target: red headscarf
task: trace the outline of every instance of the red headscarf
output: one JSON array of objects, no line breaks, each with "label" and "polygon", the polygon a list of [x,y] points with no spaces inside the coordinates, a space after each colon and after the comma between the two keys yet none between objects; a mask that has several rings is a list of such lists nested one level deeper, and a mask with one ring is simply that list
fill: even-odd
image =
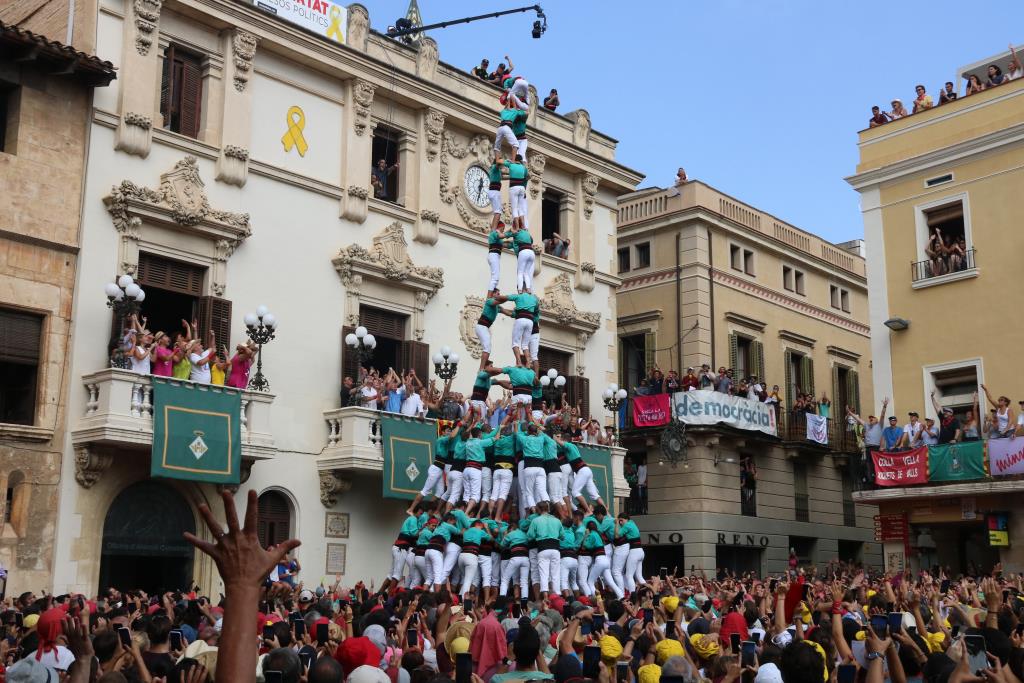
[{"label": "red headscarf", "polygon": [[56,642],[62,631],[62,623],[66,613],[64,610],[55,607],[48,610],[41,615],[37,623],[36,629],[39,639],[39,646],[37,650],[36,657],[37,661],[41,661],[43,654],[55,650],[57,645]]}]

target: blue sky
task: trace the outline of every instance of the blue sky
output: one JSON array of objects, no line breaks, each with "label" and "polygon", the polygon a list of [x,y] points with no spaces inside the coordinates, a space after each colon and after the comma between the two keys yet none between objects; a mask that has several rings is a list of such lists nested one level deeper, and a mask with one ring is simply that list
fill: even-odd
[{"label": "blue sky", "polygon": [[[584,106],[590,113],[594,128],[619,140],[618,161],[647,175],[642,185],[670,185],[680,165],[693,177],[834,242],[860,238],[863,232],[857,193],[843,180],[857,165],[857,131],[866,126],[873,103],[887,109],[892,98],[899,96],[910,109],[915,83],[924,83],[935,99],[942,82],[953,79],[957,68],[1005,50],[1010,40],[1024,40],[1024,4],[1018,0],[969,4],[944,0],[903,0],[888,3],[744,1],[539,0],[548,18],[548,32],[539,40],[531,39],[532,12],[433,31],[443,61],[468,69],[486,55],[494,67],[505,53],[542,94],[557,86],[564,112]],[[418,0],[425,24],[526,5],[506,0],[478,2]],[[373,28],[382,31],[405,11],[409,0],[366,1]]]}]

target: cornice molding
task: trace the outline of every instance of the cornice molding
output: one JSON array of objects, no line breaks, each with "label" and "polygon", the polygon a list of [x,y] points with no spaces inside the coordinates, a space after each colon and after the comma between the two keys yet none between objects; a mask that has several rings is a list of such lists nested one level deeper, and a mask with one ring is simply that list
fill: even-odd
[{"label": "cornice molding", "polygon": [[767,324],[763,322],[736,312],[726,312],[724,317],[728,321],[733,323],[759,332],[763,332]]},{"label": "cornice molding", "polygon": [[779,338],[788,341],[813,348],[816,340],[796,332],[789,330],[783,329],[778,332]]}]

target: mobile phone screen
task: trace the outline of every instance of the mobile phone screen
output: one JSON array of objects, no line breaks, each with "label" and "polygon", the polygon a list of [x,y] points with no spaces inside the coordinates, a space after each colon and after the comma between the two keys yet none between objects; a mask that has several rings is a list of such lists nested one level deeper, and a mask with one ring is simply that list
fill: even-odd
[{"label": "mobile phone screen", "polygon": [[283,683],[283,673],[280,671],[269,671],[265,670],[263,672],[266,683]]},{"label": "mobile phone screen", "polygon": [[170,646],[172,650],[182,650],[182,636],[181,632],[173,629],[170,633]]},{"label": "mobile phone screen", "polygon": [[741,666],[745,667],[754,666],[756,655],[756,643],[752,641],[743,641],[741,645]]},{"label": "mobile phone screen", "polygon": [[19,629],[23,627],[23,620],[24,618],[22,612],[15,612],[14,621],[15,625]]},{"label": "mobile phone screen", "polygon": [[856,672],[857,666],[854,664],[842,664],[838,666],[837,675],[837,683],[854,683],[856,676]]},{"label": "mobile phone screen", "polygon": [[1020,636],[1024,635],[1024,623],[1019,623],[1015,628],[1017,635]]},{"label": "mobile phone screen", "polygon": [[265,625],[263,629],[263,640],[271,640],[275,637],[273,625]]},{"label": "mobile phone screen", "polygon": [[473,601],[468,599],[464,601],[464,612],[468,614],[472,612],[474,605]]},{"label": "mobile phone screen", "polygon": [[119,627],[117,630],[121,643],[124,648],[131,648],[132,643],[131,634],[130,630],[126,627]]},{"label": "mobile phone screen", "polygon": [[599,631],[603,630],[605,621],[605,615],[594,615],[593,620],[593,631]]},{"label": "mobile phone screen", "polygon": [[666,638],[672,639],[676,639],[676,624],[675,620],[667,620],[665,623],[665,634]]},{"label": "mobile phone screen", "polygon": [[629,663],[624,661],[616,663],[616,680],[620,683],[624,683],[628,680],[629,668]]},{"label": "mobile phone screen", "polygon": [[944,595],[949,591],[950,583],[950,579],[945,579],[941,581],[940,589],[940,593]]},{"label": "mobile phone screen", "polygon": [[589,635],[592,631],[592,623],[589,621],[583,621],[580,626],[580,633],[583,635]]},{"label": "mobile phone screen", "polygon": [[977,635],[965,635],[964,640],[965,646],[968,658],[968,666],[971,673],[975,675],[979,675],[988,667],[988,663],[985,650],[985,641],[983,636]]},{"label": "mobile phone screen", "polygon": [[951,633],[951,639],[954,639],[958,636],[960,628],[959,624],[957,624],[952,626]]},{"label": "mobile phone screen", "polygon": [[875,615],[870,618],[870,624],[872,629],[878,637],[883,639],[886,637],[888,629],[888,618],[884,615]]},{"label": "mobile phone screen", "polygon": [[294,622],[302,620],[302,614],[298,611],[292,611],[289,615],[289,621]]},{"label": "mobile phone screen", "polygon": [[601,655],[601,650],[599,646],[588,646],[584,648],[584,654],[582,668],[582,673],[584,677],[596,680],[599,676],[599,667]]},{"label": "mobile phone screen", "polygon": [[667,579],[667,568],[665,567],[661,567],[659,571],[659,575],[662,581]]},{"label": "mobile phone screen", "polygon": [[300,639],[305,634],[307,630],[307,626],[304,620],[300,619],[293,624],[296,637]]},{"label": "mobile phone screen", "polygon": [[643,615],[643,620],[645,624],[652,623],[653,621],[654,611],[650,608],[645,608]]},{"label": "mobile phone screen", "polygon": [[759,632],[751,632],[750,635],[752,640],[755,644],[755,645],[760,643],[762,634]]},{"label": "mobile phone screen", "polygon": [[777,583],[778,583],[776,579],[771,579],[769,583],[769,592],[774,593],[777,587]]},{"label": "mobile phone screen", "polygon": [[299,652],[299,657],[301,665],[303,670],[308,670],[309,667],[312,660],[312,652]]},{"label": "mobile phone screen", "polygon": [[1003,590],[1002,593],[1002,599],[1005,604],[1008,600],[1009,594],[1009,590]]},{"label": "mobile phone screen", "polygon": [[739,633],[732,633],[730,636],[730,648],[733,653],[737,653],[740,648],[741,640]]},{"label": "mobile phone screen", "polygon": [[888,615],[888,623],[889,629],[891,634],[900,633],[902,630],[903,617],[902,613],[896,612],[890,612]]},{"label": "mobile phone screen", "polygon": [[520,605],[521,609],[525,610],[528,606],[529,602],[529,598],[522,598],[520,601]]},{"label": "mobile phone screen", "polygon": [[316,623],[315,637],[318,644],[325,644],[329,639],[329,624],[325,623]]},{"label": "mobile phone screen", "polygon": [[455,683],[471,683],[471,678],[473,666],[472,657],[471,653],[460,653],[456,655],[455,670]]},{"label": "mobile phone screen", "polygon": [[407,647],[417,647],[419,643],[418,642],[418,630],[414,628],[409,628],[411,629],[407,629]]}]

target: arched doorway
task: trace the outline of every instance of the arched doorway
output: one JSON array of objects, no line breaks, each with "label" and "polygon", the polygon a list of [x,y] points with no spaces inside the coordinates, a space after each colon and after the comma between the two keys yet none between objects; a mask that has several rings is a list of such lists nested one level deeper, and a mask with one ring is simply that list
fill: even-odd
[{"label": "arched doorway", "polygon": [[189,505],[176,491],[164,484],[154,481],[143,481],[126,488],[115,499],[108,510],[104,524],[100,579],[101,587],[114,586],[121,590],[130,589],[142,589],[151,594],[159,594],[163,591],[190,588],[193,580],[193,548],[183,537],[184,532],[195,533],[195,518]]},{"label": "arched doorway", "polygon": [[291,537],[291,506],[287,497],[279,491],[270,490],[260,495],[258,501],[258,536],[260,543],[264,548],[281,543]]}]

